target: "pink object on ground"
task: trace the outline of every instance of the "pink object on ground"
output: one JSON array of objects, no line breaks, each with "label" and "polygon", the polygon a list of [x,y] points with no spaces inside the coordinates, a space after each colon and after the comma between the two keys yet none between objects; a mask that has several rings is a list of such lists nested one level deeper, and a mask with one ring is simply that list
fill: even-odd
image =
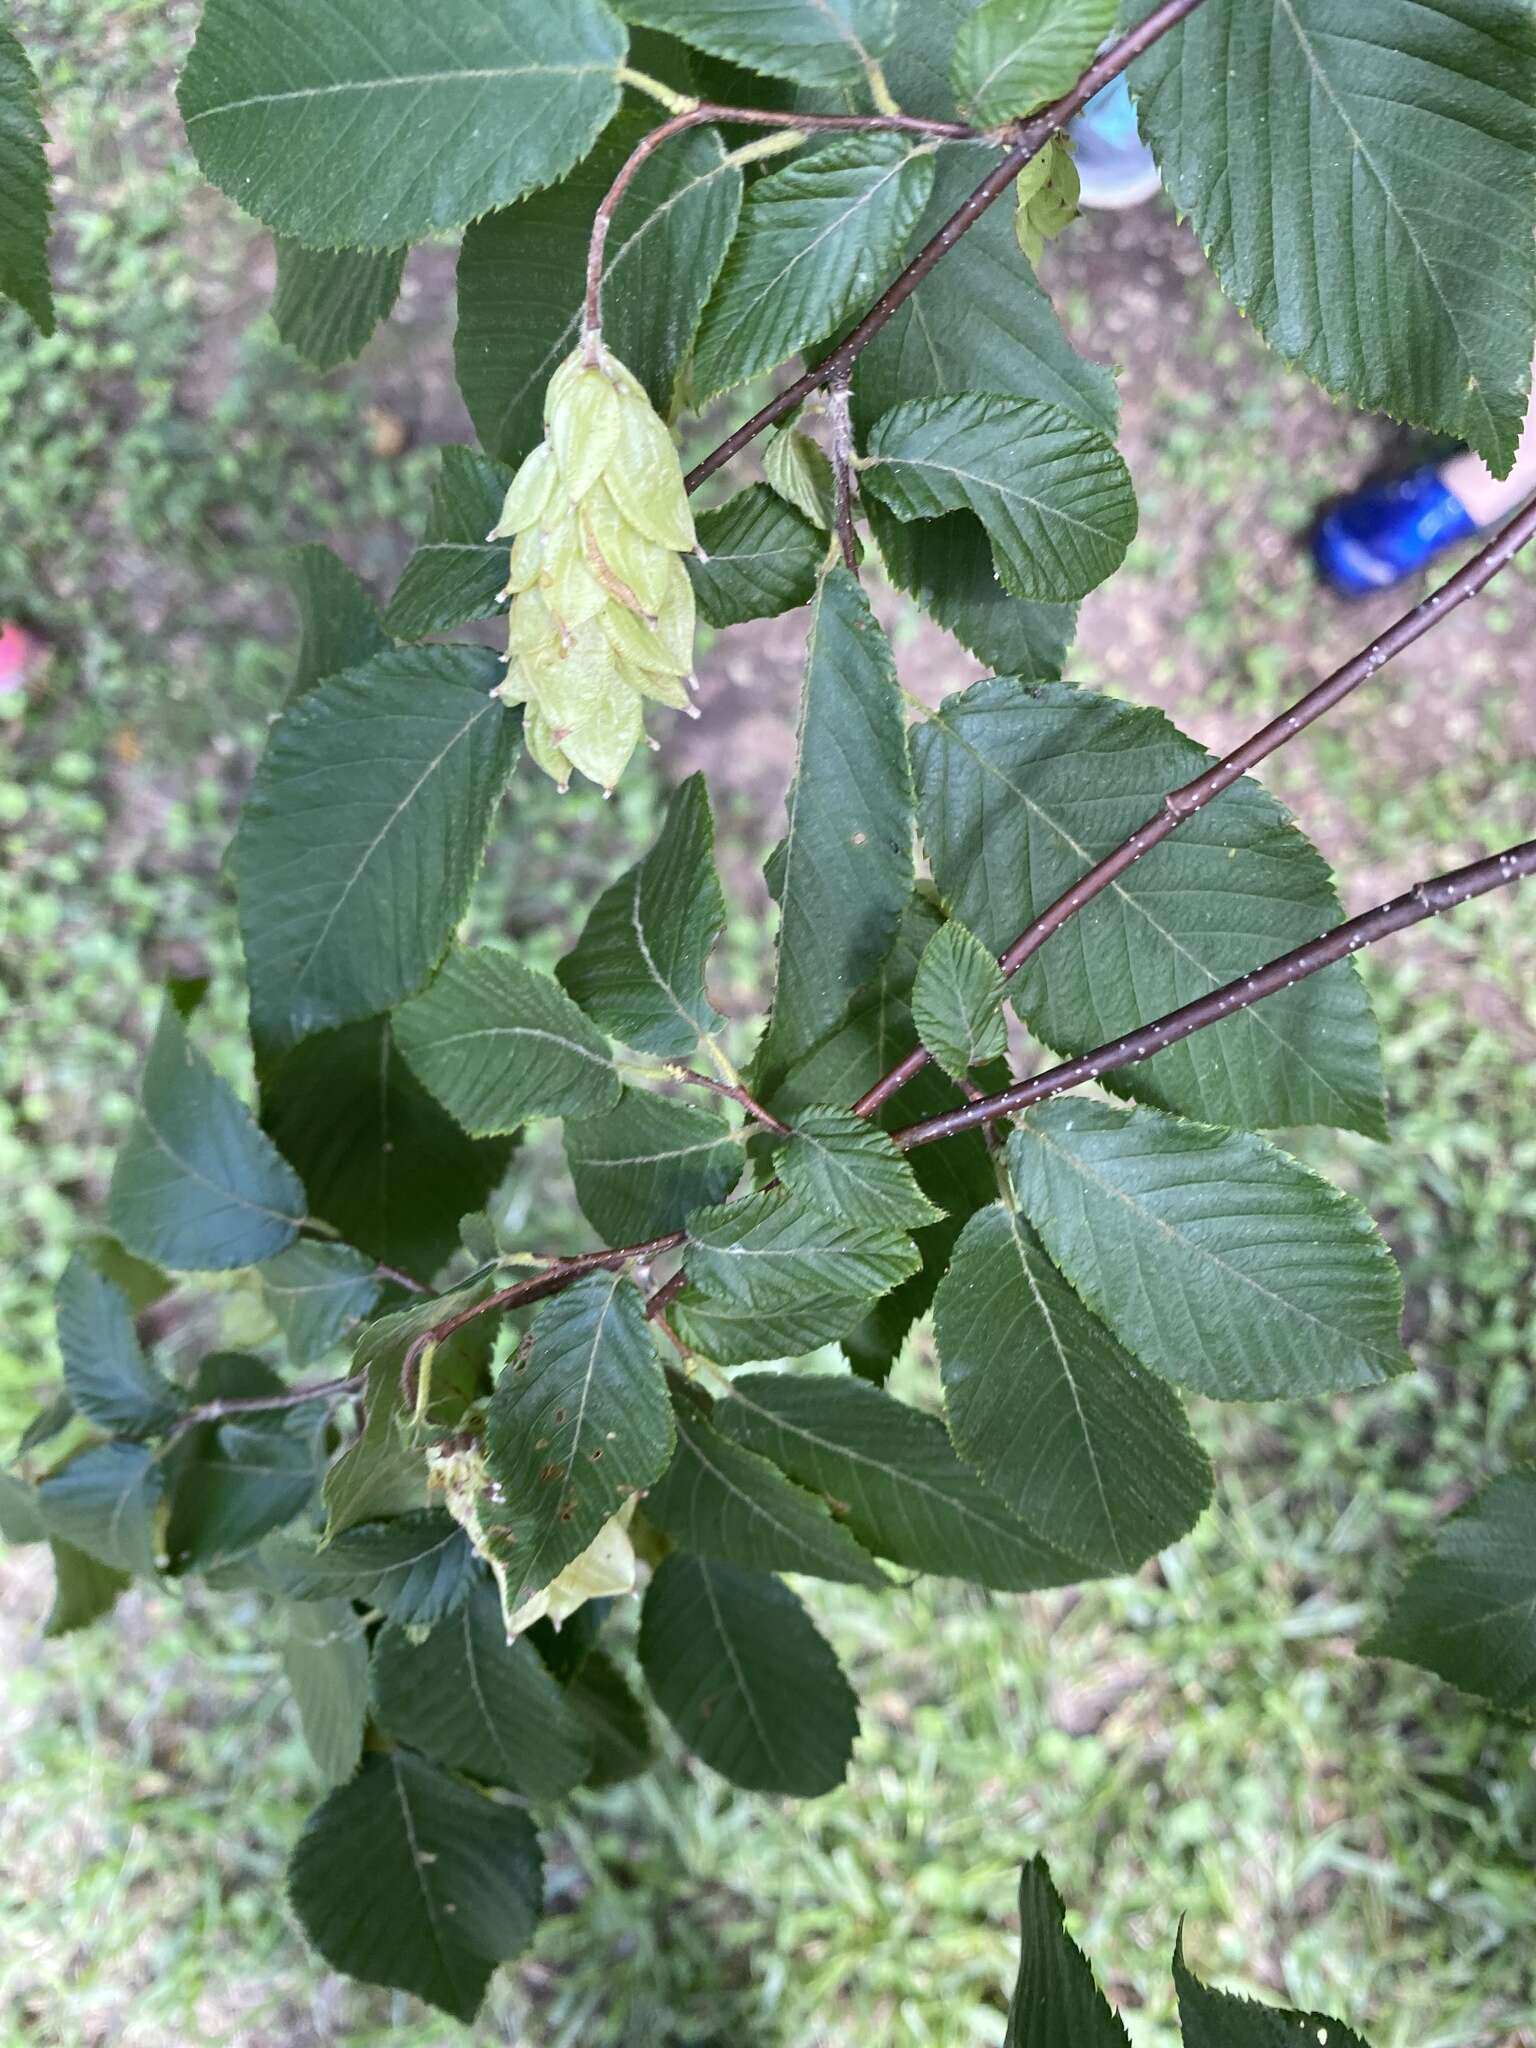
[{"label": "pink object on ground", "polygon": [[29,663],[40,650],[40,645],[24,628],[12,621],[0,621],[0,692],[20,687]]}]

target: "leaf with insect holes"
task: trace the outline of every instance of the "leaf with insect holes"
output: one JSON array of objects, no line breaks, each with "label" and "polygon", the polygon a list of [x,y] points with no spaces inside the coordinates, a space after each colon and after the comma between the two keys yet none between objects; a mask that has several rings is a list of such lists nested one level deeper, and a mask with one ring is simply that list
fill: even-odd
[{"label": "leaf with insect holes", "polygon": [[129,1303],[121,1289],[104,1277],[89,1254],[78,1251],[65,1269],[56,1294],[57,1329],[65,1390],[78,1414],[111,1434],[136,1437],[160,1434],[171,1426],[185,1405],[180,1390],[150,1366],[139,1343]]},{"label": "leaf with insect holes", "polygon": [[1037,1105],[1021,1116],[1008,1150],[1011,1179],[1021,1204],[1061,1271],[1128,1349],[1160,1376],[1220,1400],[1291,1398],[1378,1384],[1412,1368],[1399,1339],[1403,1286],[1391,1255],[1363,1206],[1258,1135],[1218,1130],[1153,1111],[1062,1099]]},{"label": "leaf with insect holes", "polygon": [[954,398],[911,401],[880,417],[869,435],[861,482],[903,520],[931,518],[958,511],[972,511],[987,529],[999,575],[1013,595],[1034,601],[1063,602],[1083,597],[1117,569],[1136,531],[1137,511],[1129,474],[1107,436],[1055,405],[971,392]]},{"label": "leaf with insect holes", "polygon": [[[944,902],[988,948],[1001,953],[1037,916],[1156,812],[1163,796],[1209,767],[1212,758],[1156,711],[1060,684],[1031,685],[999,677],[950,698],[912,737],[923,840]],[[1032,1031],[1062,1054],[1084,1053],[1243,974],[1338,922],[1341,909],[1326,864],[1271,795],[1244,779],[1202,809],[1110,886],[1010,980],[1010,1001]],[[1317,1122],[1383,1135],[1382,1081],[1375,1023],[1354,966],[1342,962],[1106,1080],[1108,1087],[1212,1123],[1265,1127]]]},{"label": "leaf with insect holes", "polygon": [[164,1470],[147,1447],[115,1439],[81,1450],[43,1479],[37,1490],[37,1507],[50,1539],[69,1545],[115,1571],[154,1577],[158,1564],[153,1520],[164,1490]]},{"label": "leaf with insect holes", "polygon": [[465,1533],[446,1511],[433,1507],[351,1526],[319,1546],[298,1537],[272,1537],[261,1553],[285,1598],[322,1600],[343,1597],[364,1600],[395,1621],[429,1627],[453,1611],[467,1597],[479,1566]]},{"label": "leaf with insect holes", "polygon": [[369,1646],[363,1623],[348,1600],[285,1603],[282,1609],[285,1627],[280,1657],[292,1693],[307,1747],[323,1779],[332,1786],[349,1780],[358,1764],[369,1706]]},{"label": "leaf with insect holes", "polygon": [[839,1518],[865,1548],[909,1570],[957,1577],[1000,1590],[1018,1591],[1073,1584],[1096,1575],[1092,1567],[1049,1544],[1026,1523],[1013,1516],[957,1454],[940,1421],[853,1377],[754,1372],[734,1378],[729,1397],[717,1403],[712,1419],[718,1431],[775,1463],[787,1476],[835,1501]]},{"label": "leaf with insect holes", "polygon": [[24,49],[5,23],[0,21],[0,292],[18,303],[46,336],[54,332],[54,313],[47,258],[51,196],[44,128],[38,109],[38,82]]},{"label": "leaf with insect holes", "polygon": [[494,1581],[488,1575],[480,1578],[461,1607],[425,1635],[392,1624],[380,1632],[373,1651],[373,1689],[379,1717],[387,1731],[448,1767],[535,1799],[561,1798],[584,1779],[591,1751],[577,1716],[527,1640],[508,1640]]},{"label": "leaf with insect holes", "polygon": [[[631,151],[654,125],[654,112],[624,111],[615,117],[590,155],[557,185],[471,223],[465,234],[457,272],[456,376],[478,437],[488,453],[510,463],[520,461],[543,436],[543,395],[550,376],[579,341],[588,242],[596,210]],[[703,128],[673,137],[641,166],[616,208],[606,245],[602,294],[603,330],[607,345],[642,383],[655,409],[666,418],[702,312],[738,222],[743,178],[714,129]]]},{"label": "leaf with insect holes", "polygon": [[827,1215],[863,1226],[910,1231],[938,1221],[941,1213],[920,1189],[910,1163],[897,1152],[888,1135],[867,1120],[844,1110],[813,1108],[796,1113],[793,1133],[774,1156],[777,1173],[790,1193]]},{"label": "leaf with insect holes", "polygon": [[[1536,315],[1536,246],[1530,233],[1532,153],[1536,150],[1536,19],[1522,0],[1379,0],[1364,10],[1333,0],[1209,0],[1132,67],[1139,119],[1175,206],[1189,218],[1226,291],[1280,355],[1352,402],[1470,442],[1501,475],[1510,468],[1526,412]],[[1128,26],[1149,12],[1154,0],[1135,0]],[[1286,173],[1305,160],[1306,178]]]},{"label": "leaf with insect holes", "polygon": [[399,295],[406,248],[309,248],[280,235],[276,240],[277,275],[271,315],[280,338],[315,369],[329,370],[360,355],[379,323],[387,319]]},{"label": "leaf with insect holes", "polygon": [[1536,1469],[1517,1468],[1494,1481],[1439,1527],[1398,1593],[1381,1627],[1359,1647],[1364,1655],[1396,1657],[1428,1669],[1463,1690],[1491,1700],[1506,1710],[1528,1714],[1536,1705]]},{"label": "leaf with insect holes", "polygon": [[719,1432],[690,1391],[673,1395],[678,1448],[670,1465],[646,1496],[646,1516],[684,1551],[766,1571],[789,1571],[878,1588],[889,1582],[851,1533],[833,1518],[825,1499],[792,1483],[773,1463]]},{"label": "leaf with insect holes", "polygon": [[760,72],[817,88],[864,86],[870,64],[892,44],[896,29],[896,0],[749,0],[745,7],[740,0],[618,0],[619,11],[630,21],[670,33],[707,53]]},{"label": "leaf with insect holes", "polygon": [[605,1244],[641,1241],[680,1228],[691,1211],[725,1200],[742,1173],[745,1143],[740,1132],[729,1126],[719,1108],[673,1100],[643,1090],[626,1089],[616,1107],[602,1116],[566,1122],[563,1129],[565,1154],[579,1206]]},{"label": "leaf with insect holes", "polygon": [[477,876],[493,817],[517,757],[520,722],[489,694],[502,669],[488,649],[420,646],[379,655],[315,685],[286,710],[273,729],[244,808],[232,852],[256,1039],[264,1052],[281,1051],[311,1033],[375,1015],[420,990],[444,954]]},{"label": "leaf with insect holes", "polygon": [[1118,0],[985,0],[962,25],[955,47],[953,79],[957,96],[975,125],[987,129],[1024,115],[1063,95],[1075,84],[1114,27]]},{"label": "leaf with insect holes", "polygon": [[756,618],[775,616],[809,602],[815,591],[818,571],[826,553],[826,540],[811,523],[766,484],[749,485],[716,510],[697,516],[696,527],[701,556],[686,559],[701,619],[718,629]]},{"label": "leaf with insect holes", "polygon": [[1125,2028],[1097,1985],[1090,1962],[1065,1931],[1065,1909],[1043,1858],[1036,1856],[1022,1867],[1019,1889],[1020,1959],[1003,2048],[1130,2048]]},{"label": "leaf with insect holes", "polygon": [[485,536],[496,523],[513,472],[465,447],[444,447],[423,539],[405,568],[385,615],[387,631],[409,641],[493,615],[507,574],[506,546],[487,543]]},{"label": "leaf with insect holes", "polygon": [[208,0],[177,91],[187,135],[204,175],[254,217],[309,246],[395,246],[457,227],[561,177],[586,153],[617,106],[627,35],[602,0],[503,0],[491,11],[474,0],[438,0],[429,35],[410,0],[335,0],[318,10],[299,0]]},{"label": "leaf with insect holes", "polygon": [[769,1573],[676,1552],[662,1562],[644,1596],[639,1644],[641,1665],[656,1701],[686,1746],[728,1781],[745,1789],[809,1797],[834,1789],[844,1778],[858,1730],[857,1703],[837,1659],[792,1591]]},{"label": "leaf with insect holes", "polygon": [[1006,1032],[1002,1010],[1004,982],[995,957],[960,923],[952,918],[939,929],[924,951],[913,986],[911,1000],[913,1020],[922,1044],[955,1080],[964,1080],[975,1066],[1006,1054]]},{"label": "leaf with insect holes", "polygon": [[396,1012],[395,1029],[401,1054],[421,1082],[469,1134],[481,1137],[510,1132],[528,1116],[590,1116],[615,1106],[622,1090],[607,1044],[553,979],[525,967],[507,948],[455,947],[428,988]]},{"label": "leaf with insect holes", "polygon": [[746,194],[741,223],[700,326],[690,375],[697,399],[719,394],[827,338],[849,314],[863,307],[898,269],[912,229],[927,203],[933,180],[932,157],[914,152],[909,139],[877,134],[844,138],[757,180]]},{"label": "leaf with insect holes", "polygon": [[166,1000],[141,1083],[140,1110],[115,1164],[108,1206],[113,1230],[130,1252],[174,1270],[215,1271],[258,1264],[294,1242],[306,1213],[304,1191],[298,1178],[227,1083],[189,1041],[173,1002]]},{"label": "leaf with insect holes", "polygon": [[531,1940],[542,1906],[542,1860],[533,1824],[523,1811],[490,1798],[408,1748],[368,1753],[357,1775],[337,1789],[311,1814],[289,1860],[288,1895],[306,1935],[332,1967],[358,1979],[411,1992],[465,2023],[474,2020],[495,1966],[516,1956]]},{"label": "leaf with insect holes", "polygon": [[912,887],[912,793],[905,753],[903,703],[889,646],[854,576],[841,567],[828,573],[813,610],[799,720],[796,777],[789,796],[786,834],[775,871],[781,915],[772,1014],[754,1065],[755,1092],[765,1098],[792,1064],[839,1023],[886,955],[894,938]]},{"label": "leaf with insect holes", "polygon": [[620,1273],[597,1272],[584,1277],[536,1310],[526,1348],[502,1371],[487,1417],[486,1451],[492,1480],[506,1499],[486,1515],[498,1563],[504,1570],[503,1606],[509,1611],[550,1582],[583,1552],[628,1499],[660,1477],[674,1446],[673,1420],[662,1369],[636,1284]]},{"label": "leaf with insect holes", "polygon": [[949,1431],[957,1449],[1008,1507],[1053,1543],[1105,1570],[1129,1571],[1191,1529],[1211,1498],[1211,1471],[1172,1389],[1140,1367],[1061,1279],[1028,1225],[998,1204],[976,1215],[966,1227],[935,1300],[935,1323]]},{"label": "leaf with insect holes", "polygon": [[1196,1979],[1184,1961],[1182,1924],[1176,1940],[1173,1967],[1184,2048],[1370,2048],[1361,2036],[1329,2015],[1277,2008],[1212,1989]]},{"label": "leaf with insect holes", "polygon": [[557,964],[558,980],[580,1009],[623,1044],[669,1059],[692,1055],[701,1036],[717,1032],[723,1021],[708,1001],[704,978],[709,958],[725,922],[725,906],[714,864],[714,823],[703,774],[692,775],[672,794],[661,831],[649,852],[605,891],[591,911],[575,948]]}]

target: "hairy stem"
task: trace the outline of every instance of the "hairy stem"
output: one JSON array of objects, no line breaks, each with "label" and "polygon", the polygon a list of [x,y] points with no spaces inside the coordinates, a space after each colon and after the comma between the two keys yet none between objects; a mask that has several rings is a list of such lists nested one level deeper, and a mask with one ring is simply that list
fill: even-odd
[{"label": "hairy stem", "polygon": [[844,566],[857,574],[859,556],[854,524],[852,483],[854,448],[851,413],[851,368],[842,367],[831,375],[828,385],[828,414],[830,419],[834,481],[834,527]]},{"label": "hairy stem", "polygon": [[[1120,75],[1142,54],[1202,4],[1204,0],[1165,0],[1135,28],[1100,54],[1065,95],[1022,122],[1002,159],[911,261],[842,342],[719,444],[686,476],[687,489],[694,490],[762,432],[790,412],[837,373],[851,368],[862,350],[894,315],[942,258],[1011,185],[1021,170],[1074,118],[1097,92]],[[854,117],[866,126],[879,122],[881,117]],[[968,131],[951,139],[987,139]]]},{"label": "hairy stem", "polygon": [[[1123,843],[1089,869],[1040,914],[1010,944],[998,960],[1003,974],[1009,978],[1066,923],[1175,830],[1250,770],[1370,680],[1392,659],[1436,626],[1452,610],[1479,594],[1536,535],[1536,503],[1534,499],[1459,571],[1288,708],[1189,783],[1165,796],[1160,806]],[[929,1051],[919,1044],[854,1104],[855,1115],[874,1115],[930,1063]]]},{"label": "hairy stem", "polygon": [[1466,901],[1536,873],[1536,840],[1529,840],[1468,865],[1420,882],[1399,896],[1349,920],[1258,969],[1111,1042],[1017,1084],[891,1134],[902,1151],[933,1142],[1037,1103],[1144,1059],[1280,991],[1379,940],[1453,908]]}]

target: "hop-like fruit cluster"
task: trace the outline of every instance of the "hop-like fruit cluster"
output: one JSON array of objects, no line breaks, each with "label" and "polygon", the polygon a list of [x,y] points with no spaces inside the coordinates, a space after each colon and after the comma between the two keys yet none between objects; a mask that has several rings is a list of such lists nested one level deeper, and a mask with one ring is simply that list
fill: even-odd
[{"label": "hop-like fruit cluster", "polygon": [[525,459],[507,493],[499,522],[489,539],[511,539],[508,671],[498,693],[507,704],[525,703],[525,741],[530,756],[564,789],[574,768],[610,791],[643,735],[643,700],[688,710],[695,622],[693,589],[681,556],[697,548],[677,449],[639,382],[608,350],[583,343],[555,372],[545,396],[546,439]]}]

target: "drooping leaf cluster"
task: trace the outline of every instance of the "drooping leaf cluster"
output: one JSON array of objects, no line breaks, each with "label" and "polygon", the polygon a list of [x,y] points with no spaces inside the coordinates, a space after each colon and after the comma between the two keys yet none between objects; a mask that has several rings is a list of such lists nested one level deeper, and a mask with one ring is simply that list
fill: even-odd
[{"label": "drooping leaf cluster", "polygon": [[[1239,979],[1339,918],[1327,862],[1272,796],[1240,780],[1135,864],[1005,980],[1006,948],[1210,758],[1159,712],[1062,681],[1077,604],[1121,562],[1138,524],[1110,373],[1072,351],[1025,252],[1053,217],[1043,177],[969,226],[851,365],[845,481],[886,574],[979,657],[987,677],[915,716],[880,621],[836,537],[838,426],[809,405],[766,448],[761,480],[689,515],[666,423],[837,341],[997,161],[997,130],[1070,87],[1111,24],[1101,0],[438,1],[428,38],[407,0],[207,0],[179,100],[202,169],[279,237],[278,330],[319,365],[354,354],[391,305],[409,243],[462,228],[455,366],[481,449],[447,448],[419,547],[382,615],[337,558],[311,547],[294,564],[303,643],[233,843],[256,1079],[247,1103],[168,1001],[110,1193],[111,1246],[81,1249],[58,1293],[63,1392],[0,1485],[6,1535],[53,1546],[58,1633],[101,1615],[128,1581],[205,1573],[270,1601],[299,1718],[328,1791],[293,1854],[292,1900],[327,1960],[468,2017],[540,1912],[539,1806],[644,1767],[654,1705],[685,1748],[741,1787],[809,1797],[841,1783],[858,1739],[858,1701],[794,1576],[879,1589],[920,1570],[1012,1594],[1136,1570],[1200,1519],[1213,1481],[1184,1404],[1338,1396],[1404,1372],[1397,1270],[1368,1216],[1268,1134],[1311,1123],[1384,1134],[1375,1021],[1347,960],[1005,1125],[911,1144],[909,1128],[1001,1083],[1020,1047],[1072,1057]],[[1333,0],[1209,0],[1134,71],[1154,145],[1229,290],[1329,387],[1510,453],[1536,321],[1531,192],[1536,36],[1516,0],[1403,7],[1401,52],[1336,24]],[[638,674],[655,640],[678,698],[683,636],[810,607],[793,785],[766,877],[779,920],[767,1011],[744,1056],[710,989],[727,910],[703,779],[676,787],[654,845],[599,895],[553,976],[460,931],[491,834],[517,828],[525,715],[485,647],[434,638],[494,617],[507,595],[507,548],[487,539],[512,490],[514,639],[536,613],[528,751],[606,782],[638,735]],[[1536,1697],[1531,1475],[1511,1474],[1453,1522],[1410,1580],[1378,1643],[1519,1709]],[[768,157],[749,119],[696,122],[655,145],[610,210],[597,342],[583,326],[589,239],[617,174],[663,118],[654,88],[777,117],[901,110],[978,133],[798,132]],[[1026,1880],[1026,1966],[1011,2041],[1119,2039],[1042,1874]],[[249,1276],[271,1333],[247,1355],[145,1345],[136,1312],[199,1275]],[[497,1203],[524,1129],[554,1120],[593,1254],[564,1268]],[[545,415],[550,378],[586,379],[600,345],[622,364],[669,520],[647,537],[647,460],[604,391]],[[1188,2041],[1237,2040],[1240,2025],[1177,1964]],[[38,273],[0,212],[0,284],[39,312]],[[589,627],[632,715],[562,666]],[[886,1385],[911,1332],[930,1314],[933,1339],[914,1400]],[[1314,117],[1339,131],[1307,181],[1271,174],[1307,150]],[[1461,242],[1473,180],[1484,189],[1474,290]],[[901,1061],[920,1069],[870,1115],[855,1108]]]}]

